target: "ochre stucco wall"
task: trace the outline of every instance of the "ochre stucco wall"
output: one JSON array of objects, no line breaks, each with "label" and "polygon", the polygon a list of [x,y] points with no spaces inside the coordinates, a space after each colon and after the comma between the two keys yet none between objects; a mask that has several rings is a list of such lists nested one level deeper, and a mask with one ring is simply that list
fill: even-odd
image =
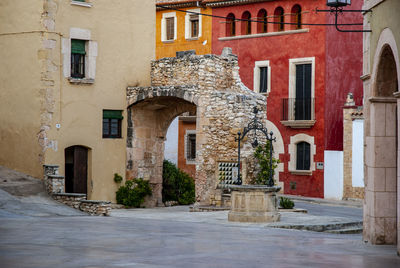
[{"label": "ochre stucco wall", "polygon": [[[212,34],[211,36],[212,24],[212,18],[207,16],[202,16],[202,35],[196,40],[185,40],[185,17],[186,13],[178,11],[170,10],[161,10],[157,11],[156,18],[156,58],[158,59],[166,57],[175,57],[177,51],[195,50],[197,55],[211,54]],[[161,21],[163,13],[168,13],[170,12],[176,12],[177,20],[177,39],[172,42],[161,42]],[[201,13],[207,14],[211,14],[212,12],[211,8],[201,8]],[[192,7],[188,8],[180,8],[180,10],[186,10],[197,9],[197,7]]]},{"label": "ochre stucco wall", "polygon": [[[2,51],[0,55],[6,63],[1,65],[0,118],[2,126],[0,130],[0,163],[38,177],[42,177],[42,164],[55,164],[60,166],[60,176],[65,174],[64,149],[70,146],[79,145],[89,148],[88,173],[88,198],[115,201],[115,192],[118,187],[112,178],[115,172],[125,177],[126,157],[126,87],[131,86],[148,86],[150,82],[150,61],[155,58],[155,1],[132,0],[103,1],[88,1],[93,7],[74,6],[71,1],[28,1],[7,1],[0,2],[0,33],[16,31],[15,35],[0,35]],[[93,84],[72,84],[64,74],[61,38],[70,39],[70,28],[86,29],[91,32],[91,41],[97,42],[98,52],[96,59],[96,76]],[[102,113],[103,109],[122,110],[124,118],[122,124],[122,139],[102,139]],[[21,33],[27,31],[31,31],[34,25],[40,26],[40,30],[47,30],[41,18],[44,8],[48,9],[47,16],[53,16],[48,28],[48,33]],[[43,154],[37,136],[41,127],[45,129],[42,142],[46,148]],[[3,23],[2,19],[19,18]],[[43,162],[37,161],[39,153]],[[45,44],[52,43],[50,47],[44,48]],[[60,124],[60,128],[56,129],[56,124]]]},{"label": "ochre stucco wall", "polygon": [[40,89],[41,66],[39,60],[44,56],[39,51],[41,44],[41,35],[40,16],[44,1],[23,1],[1,0],[0,5],[0,56],[2,64],[0,66],[0,164],[29,174],[39,178],[43,175],[39,154],[41,149],[38,143],[37,135],[40,127],[41,94]]}]

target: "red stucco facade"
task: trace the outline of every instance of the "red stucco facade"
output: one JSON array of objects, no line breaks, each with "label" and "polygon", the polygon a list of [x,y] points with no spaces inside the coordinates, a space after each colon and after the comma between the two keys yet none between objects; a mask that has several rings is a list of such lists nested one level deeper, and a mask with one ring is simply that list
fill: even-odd
[{"label": "red stucco facade", "polygon": [[[311,174],[299,174],[295,172],[289,172],[289,163],[291,156],[289,152],[290,138],[298,134],[305,134],[314,138],[316,149],[315,155],[312,155],[315,166],[317,162],[324,163],[324,154],[325,150],[341,151],[343,147],[342,136],[343,138],[342,109],[348,92],[353,92],[357,106],[361,105],[362,93],[362,84],[359,78],[362,71],[362,33],[338,33],[333,26],[312,26],[302,25],[302,30],[288,31],[295,27],[291,25],[285,25],[285,30],[276,35],[276,25],[268,23],[268,34],[257,35],[257,22],[252,22],[252,35],[246,35],[243,31],[242,22],[236,22],[236,37],[226,38],[226,29],[227,25],[225,19],[214,18],[212,33],[212,54],[221,54],[223,47],[231,47],[234,54],[238,56],[241,79],[248,88],[253,89],[254,66],[256,61],[269,61],[271,85],[270,92],[267,97],[267,118],[278,128],[284,143],[284,153],[279,155],[280,161],[284,163],[284,171],[280,173],[280,181],[284,183],[284,193],[316,197],[324,197],[324,170],[315,168]],[[314,87],[315,109],[315,124],[309,128],[294,128],[282,124],[282,99],[289,98],[289,59],[314,58],[315,68]],[[282,7],[285,14],[290,13],[294,5],[300,4],[302,12],[302,22],[316,24],[333,23],[334,16],[327,13],[316,13],[315,8],[326,9],[326,0],[305,0],[299,1],[269,1],[240,5],[232,5],[213,8],[213,15],[224,17],[231,13],[237,18],[241,18],[244,12],[250,12],[252,18],[256,19],[258,12],[262,9],[266,9],[268,17],[272,15],[278,7]],[[345,23],[362,22],[362,15],[351,13],[344,16]],[[361,8],[361,0],[354,0],[352,6],[353,10]],[[291,16],[287,15],[284,22],[291,22]]]}]

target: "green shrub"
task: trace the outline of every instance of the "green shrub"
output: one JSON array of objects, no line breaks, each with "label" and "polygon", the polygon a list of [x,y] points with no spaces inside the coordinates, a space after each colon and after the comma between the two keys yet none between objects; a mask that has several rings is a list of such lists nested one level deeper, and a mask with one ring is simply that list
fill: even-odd
[{"label": "green shrub", "polygon": [[194,180],[186,173],[177,168],[174,164],[164,159],[163,166],[163,189],[162,194],[163,202],[170,201],[177,201],[180,205],[184,205],[193,204],[195,201],[195,187]]},{"label": "green shrub", "polygon": [[140,207],[144,200],[145,196],[151,195],[152,191],[149,182],[139,178],[135,179],[126,181],[124,186],[120,186],[116,194],[116,199],[118,204],[121,204],[127,207]]},{"label": "green shrub", "polygon": [[121,183],[123,179],[122,176],[117,173],[115,173],[114,176],[114,182],[117,183]]},{"label": "green shrub", "polygon": [[286,209],[292,209],[295,205],[293,201],[288,198],[284,197],[280,197],[280,199],[279,203],[281,208]]},{"label": "green shrub", "polygon": [[255,184],[263,185],[267,185],[270,175],[271,171],[272,173],[272,177],[274,176],[275,170],[279,161],[278,159],[272,158],[272,170],[270,167],[270,150],[271,142],[267,142],[264,146],[259,145],[256,149],[254,153],[254,156],[257,160],[260,167],[260,169],[255,179],[256,180],[252,182]]}]

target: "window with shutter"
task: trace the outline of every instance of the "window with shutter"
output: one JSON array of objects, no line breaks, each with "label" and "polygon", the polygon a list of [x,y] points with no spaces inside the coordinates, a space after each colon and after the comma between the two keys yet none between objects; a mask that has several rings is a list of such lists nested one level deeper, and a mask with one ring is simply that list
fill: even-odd
[{"label": "window with shutter", "polygon": [[169,40],[174,40],[175,31],[174,26],[175,28],[174,21],[174,17],[170,17],[166,18],[166,39]]},{"label": "window with shutter", "polygon": [[85,57],[86,51],[85,49],[86,45],[86,40],[71,39],[71,77],[76,78],[83,78],[85,75]]},{"label": "window with shutter", "polygon": [[122,111],[120,110],[103,110],[103,138],[121,138],[121,128],[123,116],[122,115]]},{"label": "window with shutter", "polygon": [[268,67],[260,67],[260,83],[259,92],[262,93],[266,93],[268,89]]},{"label": "window with shutter", "polygon": [[295,120],[311,120],[311,101],[312,103],[311,94],[311,81],[312,77],[311,72],[311,64],[297,64],[296,67],[296,95],[294,107],[295,109]]},{"label": "window with shutter", "polygon": [[190,23],[191,37],[194,38],[198,37],[199,35],[199,16],[197,15],[190,15]]},{"label": "window with shutter", "polygon": [[310,144],[306,142],[299,142],[296,147],[297,148],[296,157],[296,169],[299,170],[309,170],[310,168]]}]

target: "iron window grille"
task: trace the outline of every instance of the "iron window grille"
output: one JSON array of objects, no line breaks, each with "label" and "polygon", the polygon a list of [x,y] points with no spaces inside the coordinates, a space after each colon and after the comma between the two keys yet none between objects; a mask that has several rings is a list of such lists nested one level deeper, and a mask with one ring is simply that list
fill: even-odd
[{"label": "iron window grille", "polygon": [[186,153],[186,159],[190,161],[194,161],[196,158],[196,134],[187,134]]}]

